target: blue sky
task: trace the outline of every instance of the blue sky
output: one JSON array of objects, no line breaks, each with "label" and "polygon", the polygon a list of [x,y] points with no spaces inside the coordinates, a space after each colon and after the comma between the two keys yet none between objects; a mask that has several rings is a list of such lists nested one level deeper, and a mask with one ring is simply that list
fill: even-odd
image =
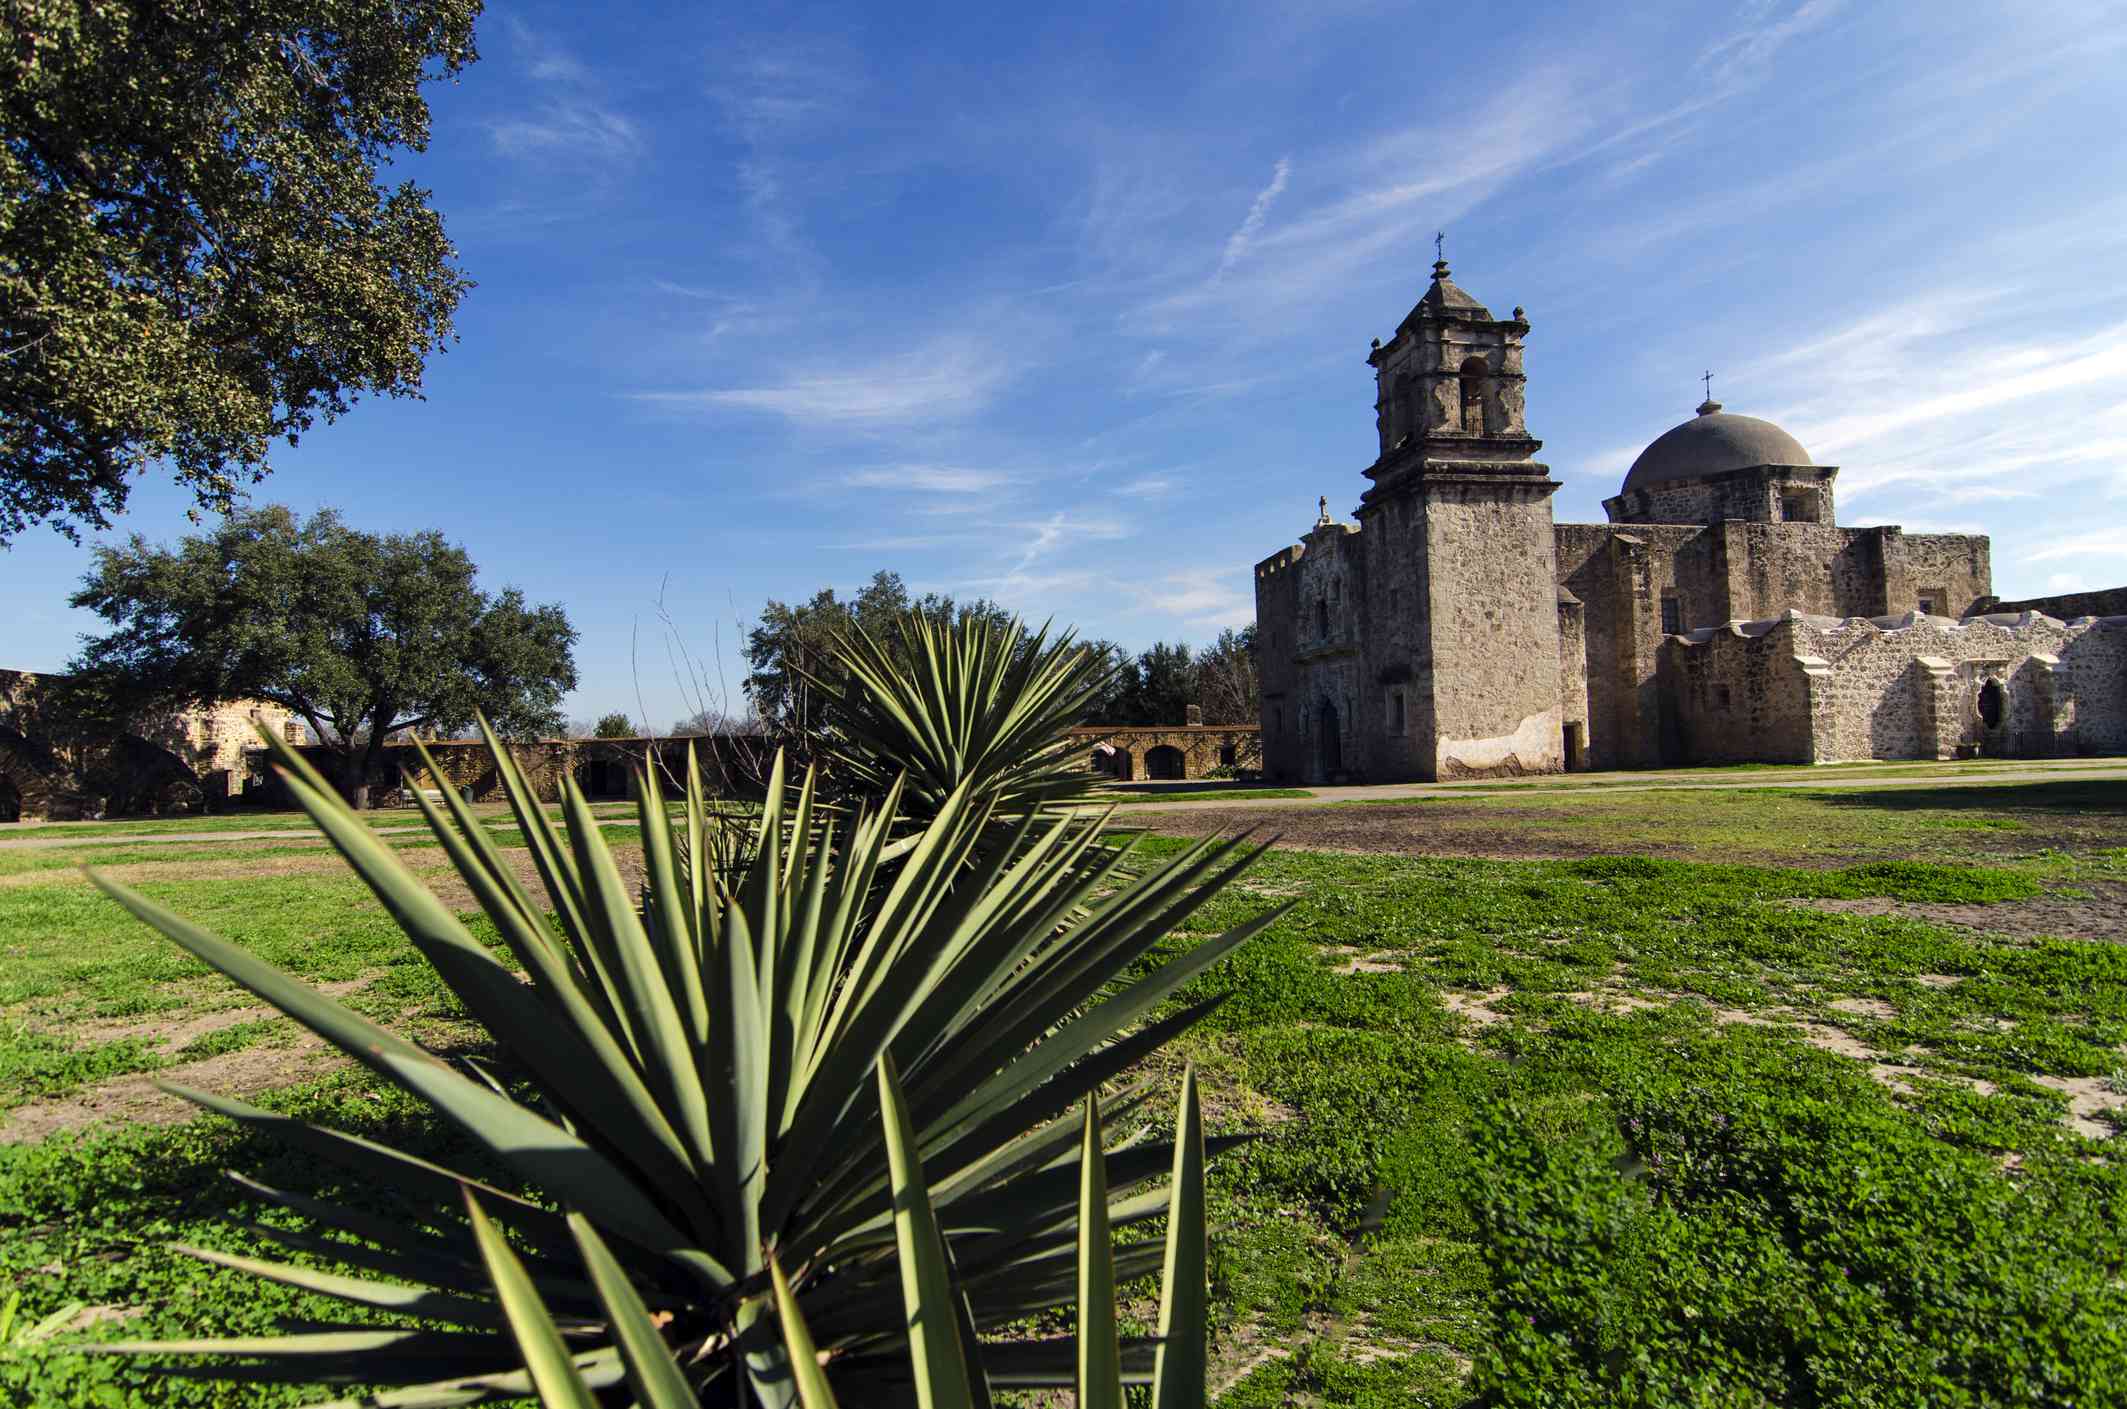
[{"label": "blue sky", "polygon": [[[390,531],[440,527],[470,550],[488,582],[564,603],[582,633],[577,718],[616,708],[663,725],[685,709],[672,647],[736,687],[736,635],[761,604],[897,569],[914,588],[981,595],[1133,645],[1211,636],[1252,616],[1250,566],[1307,529],[1320,493],[1348,514],[1374,451],[1368,340],[1389,334],[1424,288],[1439,228],[1459,283],[1498,312],[1528,310],[1528,421],[1559,481],[1557,517],[1594,522],[1638,448],[1691,413],[1705,368],[1727,409],[1777,419],[1839,475],[1841,521],[1993,534],[1996,591],[2007,597],[2127,583],[2127,6],[1803,1],[1566,6],[1222,3],[1036,6],[492,6],[479,30],[484,60],[433,96],[434,144],[404,168],[432,189],[476,287],[421,402],[369,402],[287,454],[256,496]],[[1,665],[56,669],[96,621],[63,605],[89,555],[40,530],[0,558],[11,610]],[[150,475],[120,529],[167,542],[186,530],[182,496]]]}]

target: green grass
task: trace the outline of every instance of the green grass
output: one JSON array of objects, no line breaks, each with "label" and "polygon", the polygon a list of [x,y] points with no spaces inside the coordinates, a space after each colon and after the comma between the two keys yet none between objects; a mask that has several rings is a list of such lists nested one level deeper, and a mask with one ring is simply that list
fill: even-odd
[{"label": "green grass", "polygon": [[[2065,1127],[2066,1098],[2033,1080],[2116,1071],[2127,1034],[2127,949],[2097,942],[2000,940],[1907,918],[1813,911],[1794,902],[1825,897],[2010,904],[2038,890],[2022,870],[1907,862],[1810,869],[1615,858],[1539,863],[1395,859],[1276,853],[1193,923],[1208,932],[1297,894],[1292,915],[1176,1001],[1232,995],[1188,1041],[1210,1084],[1238,1106],[1287,1112],[1271,1138],[1226,1161],[1217,1176],[1218,1306],[1231,1339],[1303,1350],[1254,1372],[1223,1404],[1459,1402],[1474,1392],[1494,1403],[2049,1403],[2048,1375],[2079,1403],[2127,1391],[2126,1295],[2115,1278],[2127,1255],[2127,1167]],[[1806,1033],[1836,1028],[1903,1069],[1909,1096],[1871,1078],[1863,1062],[1810,1045]],[[1480,1026],[1449,1006],[1488,995],[1498,1021]],[[1654,1003],[1636,1011],[1602,1012],[1604,996]],[[1358,957],[1378,972],[1338,973]]]},{"label": "green grass", "polygon": [[[1168,945],[1173,949],[1291,899],[1291,914],[1174,1000],[1228,999],[1183,1045],[1202,1071],[1214,1129],[1264,1133],[1213,1168],[1214,1290],[1222,1356],[1275,1351],[1221,1398],[1221,1406],[1543,1404],[2097,1404],[2127,1396],[2127,1145],[2073,1134],[2055,1079],[2116,1079],[2127,1038],[2127,946],[2060,939],[2007,939],[1909,917],[1814,909],[1824,899],[2014,907],[2066,876],[2127,876],[2115,795],[2071,782],[1990,798],[1792,790],[1587,797],[1562,819],[1506,798],[1481,805],[1503,828],[1573,828],[1632,849],[1796,859],[1801,865],[1622,855],[1540,863],[1272,852]],[[240,1334],[326,1310],[300,1294],[178,1259],[168,1241],[256,1251],[247,1222],[282,1221],[213,1176],[231,1166],[290,1189],[317,1188],[318,1169],[216,1120],[172,1129],[123,1129],[0,1150],[0,1294],[20,1287],[29,1319],[71,1300],[148,1309],[91,1335]],[[38,1019],[0,1026],[0,1089],[42,1093],[276,1039],[285,1022],[239,1022],[163,1057],[138,1042],[72,1044],[48,1035],[53,1017],[184,1012],[237,1001],[235,991],[70,877],[0,889],[0,1012]],[[357,881],[335,874],[145,881],[153,897],[315,982],[367,978],[355,1006],[404,1027],[452,1023],[455,1006]],[[0,1402],[281,1406],[298,1398],[268,1387],[156,1382],[142,1366],[61,1352],[0,1362]],[[394,1092],[348,1073],[270,1099],[459,1162],[470,1157]],[[1866,1061],[1813,1046],[1811,1036],[1860,1043]],[[1183,844],[1156,836],[1140,844],[1154,858]]]},{"label": "green grass", "polygon": [[1992,864],[2046,870],[2068,863],[2067,849],[2093,851],[2127,833],[2127,785],[2118,781],[2063,781],[1934,788],[1787,788],[1553,792],[1501,791],[1478,798],[1370,799],[1320,804],[1325,810],[1409,811],[1415,818],[1440,817],[1442,807],[1477,811],[1477,828],[1495,830],[1535,849],[1552,842],[1561,848],[1663,854],[1710,860],[1741,857],[1817,865],[1838,857],[1868,856],[1945,860],[1973,858],[1976,844]]}]

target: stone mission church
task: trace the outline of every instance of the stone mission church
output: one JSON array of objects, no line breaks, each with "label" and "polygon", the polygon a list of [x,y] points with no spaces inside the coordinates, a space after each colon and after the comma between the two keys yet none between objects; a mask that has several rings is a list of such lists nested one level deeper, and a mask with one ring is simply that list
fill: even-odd
[{"label": "stone mission church", "polygon": [[1255,566],[1264,773],[1300,782],[1424,780],[1676,764],[2127,752],[2127,590],[2005,606],[1993,598],[1987,537],[1836,524],[1833,467],[1820,465],[1779,426],[1704,402],[1695,417],[1655,438],[1632,466],[1600,525],[1553,522],[1554,482],[1525,423],[1524,310],[1500,320],[1456,285],[1442,259],[1425,293],[1387,342],[1373,343],[1379,452],[1352,525],[1323,512],[1305,538]]}]

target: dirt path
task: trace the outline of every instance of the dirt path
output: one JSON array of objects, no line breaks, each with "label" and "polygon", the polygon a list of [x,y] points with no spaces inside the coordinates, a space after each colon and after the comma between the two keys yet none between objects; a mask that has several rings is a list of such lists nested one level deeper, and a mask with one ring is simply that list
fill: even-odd
[{"label": "dirt path", "polygon": [[1973,788],[2047,782],[2127,781],[2127,761],[2109,759],[2007,763],[1996,769],[1945,768],[1940,772],[1902,772],[1805,770],[1693,777],[1690,773],[1623,773],[1570,775],[1574,782],[1563,781],[1561,775],[1488,781],[1482,785],[1447,783],[1405,783],[1344,786],[1310,786],[1311,798],[1246,798],[1229,802],[1212,795],[1170,802],[1135,802],[1120,809],[1119,816],[1214,809],[1303,810],[1333,803],[1439,799],[1475,799],[1497,796],[1504,792],[1608,796],[1619,793],[1658,791],[1731,791],[1773,788],[1810,790],[1839,789],[1879,790]]}]

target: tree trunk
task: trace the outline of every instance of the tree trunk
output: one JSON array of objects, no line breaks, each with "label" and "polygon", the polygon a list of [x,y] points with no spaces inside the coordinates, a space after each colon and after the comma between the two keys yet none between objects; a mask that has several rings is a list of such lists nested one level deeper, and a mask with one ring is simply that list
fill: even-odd
[{"label": "tree trunk", "polygon": [[355,810],[367,810],[369,806],[368,767],[369,761],[366,749],[360,751],[350,742],[345,748],[342,770],[342,789],[348,803]]}]

